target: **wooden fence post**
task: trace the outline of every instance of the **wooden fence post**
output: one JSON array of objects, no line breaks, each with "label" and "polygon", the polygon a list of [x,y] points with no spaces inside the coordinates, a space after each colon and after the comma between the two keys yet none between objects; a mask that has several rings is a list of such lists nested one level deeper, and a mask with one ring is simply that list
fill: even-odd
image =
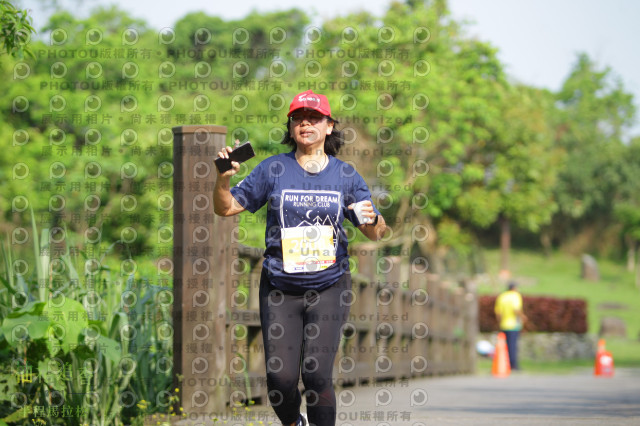
[{"label": "wooden fence post", "polygon": [[390,326],[391,334],[385,338],[386,351],[378,355],[375,368],[379,368],[380,360],[389,360],[393,370],[386,373],[393,377],[408,377],[410,373],[410,361],[408,355],[408,340],[405,334],[406,329],[404,323],[408,321],[408,308],[409,304],[405,296],[405,290],[408,290],[407,272],[408,264],[399,256],[389,256],[384,258],[383,266],[386,282],[378,294],[377,302],[379,311],[383,313],[381,327],[383,333],[385,326]]},{"label": "wooden fence post", "polygon": [[[213,214],[213,189],[217,175],[213,161],[219,151],[225,144],[227,129],[222,126],[200,125],[174,127],[174,169],[173,182],[174,196],[173,216],[174,234],[173,270],[174,304],[173,310],[174,332],[174,383],[180,388],[181,406],[187,415],[200,417],[223,412],[226,406],[229,383],[225,383],[226,359],[226,286],[229,279],[232,254],[231,235],[234,226],[232,219],[218,217]],[[180,384],[177,374],[184,377]]]},{"label": "wooden fence post", "polygon": [[430,314],[432,310],[429,305],[429,295],[427,292],[427,267],[417,263],[413,263],[409,265],[409,289],[410,293],[409,312],[409,322],[404,325],[410,327],[410,339],[409,341],[410,349],[409,353],[410,357],[409,366],[411,376],[425,376],[429,361],[428,357],[429,353],[429,327],[432,327]]},{"label": "wooden fence post", "polygon": [[465,293],[465,298],[464,302],[465,306],[464,325],[466,340],[467,344],[466,351],[467,373],[475,373],[476,369],[476,360],[477,356],[476,347],[476,342],[479,331],[479,319],[478,321],[479,311],[477,294],[475,290]]}]

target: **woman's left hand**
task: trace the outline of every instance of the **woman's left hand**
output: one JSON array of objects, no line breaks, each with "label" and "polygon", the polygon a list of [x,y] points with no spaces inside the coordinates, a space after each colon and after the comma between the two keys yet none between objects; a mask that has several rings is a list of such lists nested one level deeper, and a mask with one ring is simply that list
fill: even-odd
[{"label": "woman's left hand", "polygon": [[[375,220],[376,214],[373,208],[371,201],[365,200],[366,201],[359,202],[362,216],[368,220],[362,224],[366,224],[364,225],[373,224],[374,220]],[[351,203],[347,208],[351,210],[354,210],[356,206],[356,203]]]}]

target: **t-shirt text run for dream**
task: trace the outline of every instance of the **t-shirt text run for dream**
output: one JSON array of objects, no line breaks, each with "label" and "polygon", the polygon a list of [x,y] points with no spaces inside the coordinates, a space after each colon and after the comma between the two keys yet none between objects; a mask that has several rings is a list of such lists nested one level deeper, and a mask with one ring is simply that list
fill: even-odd
[{"label": "t-shirt text run for dream", "polygon": [[310,208],[325,207],[329,207],[331,203],[338,203],[338,196],[316,195],[310,195],[290,194],[286,194],[284,202],[292,202],[292,207],[305,207]]}]

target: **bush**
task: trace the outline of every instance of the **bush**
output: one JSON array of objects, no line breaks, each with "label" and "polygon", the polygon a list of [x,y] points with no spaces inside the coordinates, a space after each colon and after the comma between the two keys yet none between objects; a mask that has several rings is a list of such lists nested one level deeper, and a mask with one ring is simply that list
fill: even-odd
[{"label": "bush", "polygon": [[15,253],[0,240],[0,424],[45,424],[61,424],[76,426],[87,424],[98,425],[122,425],[126,423],[141,423],[143,414],[164,410],[175,402],[177,397],[172,391],[172,323],[171,314],[172,294],[170,288],[154,286],[129,274],[113,272],[104,262],[113,246],[109,247],[96,258],[88,258],[83,251],[73,255],[68,250],[59,257],[51,257],[50,229],[43,229],[40,239],[32,215],[33,239],[36,272],[24,277],[15,266],[29,263],[15,257]]},{"label": "bush", "polygon": [[[564,332],[587,333],[587,308],[586,301],[581,299],[559,299],[551,297],[545,297],[523,296],[523,310],[529,320],[524,323],[523,331],[548,332]],[[500,330],[494,311],[494,307],[497,296],[479,296],[479,326],[481,332],[490,332]]]}]

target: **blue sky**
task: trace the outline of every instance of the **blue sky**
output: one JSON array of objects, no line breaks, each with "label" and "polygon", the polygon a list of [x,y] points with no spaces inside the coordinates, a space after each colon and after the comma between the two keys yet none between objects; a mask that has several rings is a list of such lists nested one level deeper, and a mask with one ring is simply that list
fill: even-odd
[{"label": "blue sky", "polygon": [[[626,89],[634,94],[635,104],[640,107],[640,50],[634,44],[640,37],[640,26],[636,23],[640,13],[640,2],[632,0],[551,0],[524,1],[520,0],[449,0],[449,5],[455,19],[469,21],[466,34],[491,43],[499,49],[499,56],[512,79],[534,86],[558,90],[570,71],[578,52],[586,52],[600,67],[609,66],[622,81]],[[159,2],[155,0],[100,0],[96,1],[58,0],[60,4],[81,14],[98,4],[116,4],[136,17],[142,18],[156,29],[171,27],[175,21],[189,12],[198,10],[227,19],[241,18],[253,10],[270,11],[299,7],[319,21],[331,17],[365,9],[375,15],[383,15],[391,0],[324,0],[320,2],[303,2],[299,0],[278,0],[277,4],[258,0],[219,1],[215,0],[181,0],[174,2]],[[42,2],[37,0],[22,0],[20,5],[33,10],[36,27],[44,25],[47,14],[43,11]],[[635,125],[633,133],[640,134],[640,126]]]}]

